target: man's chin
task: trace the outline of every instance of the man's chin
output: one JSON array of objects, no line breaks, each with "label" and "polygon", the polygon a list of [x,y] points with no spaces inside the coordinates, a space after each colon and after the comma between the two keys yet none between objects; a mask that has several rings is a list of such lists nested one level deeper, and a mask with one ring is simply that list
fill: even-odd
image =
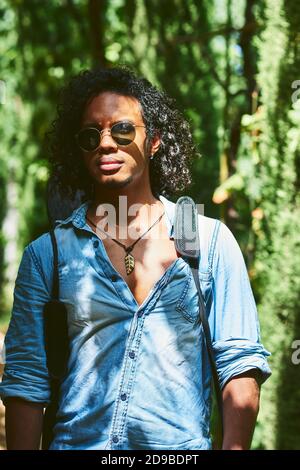
[{"label": "man's chin", "polygon": [[129,185],[132,181],[132,176],[128,176],[127,178],[120,180],[119,180],[112,178],[107,178],[104,180],[99,182],[99,186],[103,187],[101,188],[114,189],[120,189],[125,187]]}]

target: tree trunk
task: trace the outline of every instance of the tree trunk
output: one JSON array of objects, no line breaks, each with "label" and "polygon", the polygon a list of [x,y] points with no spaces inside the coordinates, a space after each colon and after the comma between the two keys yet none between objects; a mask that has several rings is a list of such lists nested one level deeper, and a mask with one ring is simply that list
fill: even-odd
[{"label": "tree trunk", "polygon": [[104,24],[105,15],[106,1],[104,0],[88,0],[88,15],[90,35],[91,45],[91,51],[93,63],[94,66],[101,66],[103,67],[107,65],[107,62],[105,57]]}]

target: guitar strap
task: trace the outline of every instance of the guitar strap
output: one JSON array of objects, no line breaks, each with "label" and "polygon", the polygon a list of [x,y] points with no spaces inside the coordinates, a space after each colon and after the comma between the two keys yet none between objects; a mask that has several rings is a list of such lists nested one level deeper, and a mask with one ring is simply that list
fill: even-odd
[{"label": "guitar strap", "polygon": [[209,360],[214,384],[217,403],[221,425],[221,432],[223,436],[223,418],[222,395],[217,369],[215,361],[210,330],[207,316],[205,303],[201,288],[199,276],[200,256],[200,239],[198,223],[198,215],[196,206],[192,198],[186,196],[178,198],[175,209],[174,232],[175,249],[188,261],[195,282],[198,294],[199,315],[201,320]]}]

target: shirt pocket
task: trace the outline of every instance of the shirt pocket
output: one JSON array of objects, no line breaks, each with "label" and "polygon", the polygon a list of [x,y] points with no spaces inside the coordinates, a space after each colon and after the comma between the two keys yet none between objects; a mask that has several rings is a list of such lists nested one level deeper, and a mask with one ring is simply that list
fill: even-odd
[{"label": "shirt pocket", "polygon": [[[176,310],[181,313],[184,318],[190,322],[195,323],[199,317],[198,293],[193,276],[192,272],[190,271],[183,290],[177,302],[176,306]],[[211,293],[212,283],[212,276],[210,272],[200,272],[199,275],[200,282],[202,293],[204,297],[205,304],[207,304]]]}]

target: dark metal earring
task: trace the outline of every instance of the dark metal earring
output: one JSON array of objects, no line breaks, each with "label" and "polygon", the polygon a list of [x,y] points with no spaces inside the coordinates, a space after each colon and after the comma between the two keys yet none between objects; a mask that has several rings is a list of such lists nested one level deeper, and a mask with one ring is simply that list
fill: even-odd
[{"label": "dark metal earring", "polygon": [[159,149],[159,147],[154,153],[149,156],[149,159],[152,161],[153,160],[155,155]]}]

